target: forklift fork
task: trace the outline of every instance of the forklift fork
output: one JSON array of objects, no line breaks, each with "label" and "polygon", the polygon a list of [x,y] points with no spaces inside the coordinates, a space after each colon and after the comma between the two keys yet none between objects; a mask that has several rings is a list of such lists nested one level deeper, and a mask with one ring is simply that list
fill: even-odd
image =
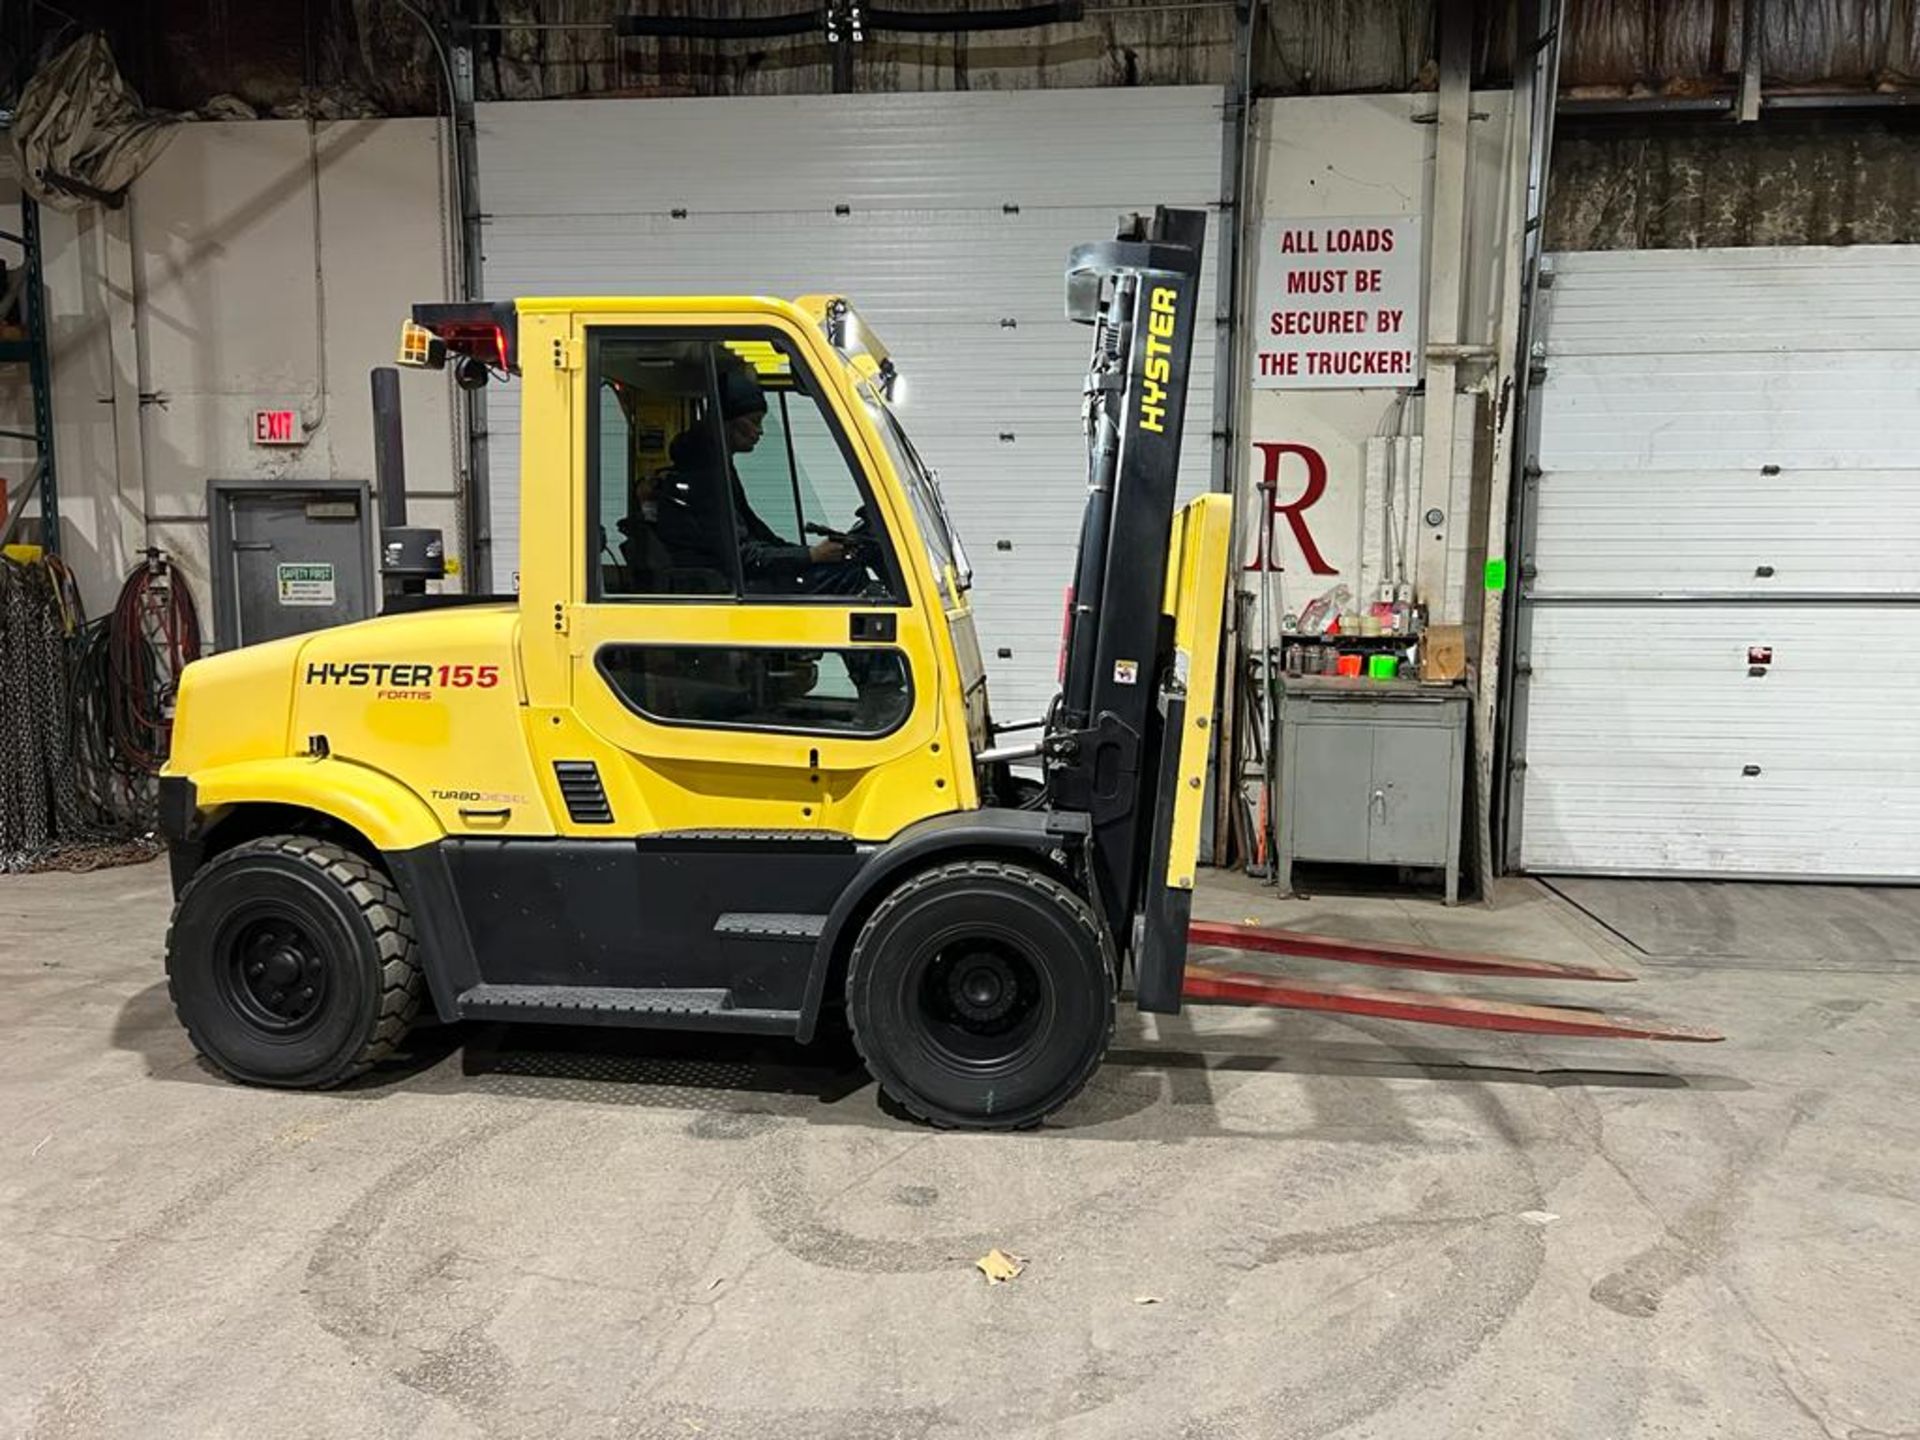
[{"label": "forklift fork", "polygon": [[[1191,963],[1185,969],[1181,994],[1185,1001],[1229,1003],[1367,1016],[1462,1028],[1550,1035],[1699,1042],[1719,1041],[1725,1037],[1711,1030],[1571,1007],[1537,1005],[1421,991],[1320,983]],[[1593,982],[1632,982],[1633,974],[1607,965],[1554,962],[1372,942],[1357,942],[1281,929],[1200,921],[1189,924],[1188,945],[1415,971]]]}]

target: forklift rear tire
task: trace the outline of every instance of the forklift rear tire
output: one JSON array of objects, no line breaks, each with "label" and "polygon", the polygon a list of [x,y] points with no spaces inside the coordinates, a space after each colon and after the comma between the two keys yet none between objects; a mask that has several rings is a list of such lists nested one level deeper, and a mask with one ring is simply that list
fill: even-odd
[{"label": "forklift rear tire", "polygon": [[265,1086],[321,1089],[355,1078],[395,1051],[418,1012],[423,988],[411,917],[389,878],[363,857],[333,843],[293,834],[255,839],[220,854],[201,868],[179,897],[167,938],[167,972],[174,1008],[197,1050],[232,1079]]},{"label": "forklift rear tire", "polygon": [[846,983],[847,1013],[859,1051],[884,1090],[912,1114],[941,1128],[1014,1129],[1036,1124],[1078,1094],[1099,1065],[1113,1033],[1116,982],[1111,952],[1094,912],[1078,895],[1051,878],[1017,864],[973,859],[944,865],[913,876],[885,898],[864,925],[851,952]]}]

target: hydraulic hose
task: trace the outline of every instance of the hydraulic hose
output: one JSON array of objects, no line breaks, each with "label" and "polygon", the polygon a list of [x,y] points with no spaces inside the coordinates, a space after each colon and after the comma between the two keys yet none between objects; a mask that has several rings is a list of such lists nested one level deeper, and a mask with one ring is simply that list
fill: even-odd
[{"label": "hydraulic hose", "polygon": [[130,768],[150,775],[158,772],[167,757],[171,736],[173,699],[181,672],[200,653],[201,635],[196,609],[187,587],[164,558],[154,554],[130,573],[117,599],[107,627],[106,715],[113,749]]}]

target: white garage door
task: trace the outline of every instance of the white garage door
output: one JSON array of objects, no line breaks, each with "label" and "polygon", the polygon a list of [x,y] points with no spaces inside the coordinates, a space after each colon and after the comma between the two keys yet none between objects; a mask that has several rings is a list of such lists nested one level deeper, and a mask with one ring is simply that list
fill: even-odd
[{"label": "white garage door", "polygon": [[1519,633],[1514,790],[1519,866],[1535,872],[1920,879],[1920,671],[1913,648],[1920,607],[1920,248],[1862,247],[1574,254],[1555,257],[1547,313],[1547,375],[1540,397],[1540,478],[1531,505],[1531,566]]},{"label": "white garage door", "polygon": [[[1084,493],[1085,457],[1078,410],[1090,331],[1063,319],[1063,263],[1071,245],[1111,237],[1117,214],[1169,204],[1216,209],[1220,186],[1221,92],[1211,88],[515,103],[480,106],[477,121],[487,294],[837,293],[849,297],[890,350],[902,374],[898,410],[941,482],[976,571],[974,602],[998,717],[1037,716],[1052,692],[1061,612]],[[1214,229],[1210,229],[1182,468],[1183,496],[1208,487],[1212,454]],[[517,564],[518,437],[511,388],[490,402],[495,584],[504,588]]]}]

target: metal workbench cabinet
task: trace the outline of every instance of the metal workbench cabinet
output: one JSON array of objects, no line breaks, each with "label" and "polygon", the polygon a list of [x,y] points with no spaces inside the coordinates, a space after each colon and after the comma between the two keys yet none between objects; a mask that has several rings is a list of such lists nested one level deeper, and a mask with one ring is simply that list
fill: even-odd
[{"label": "metal workbench cabinet", "polygon": [[1444,867],[1446,903],[1457,901],[1468,694],[1463,688],[1316,676],[1280,678],[1278,702],[1280,777],[1277,881],[1282,892],[1290,892],[1295,860]]}]

